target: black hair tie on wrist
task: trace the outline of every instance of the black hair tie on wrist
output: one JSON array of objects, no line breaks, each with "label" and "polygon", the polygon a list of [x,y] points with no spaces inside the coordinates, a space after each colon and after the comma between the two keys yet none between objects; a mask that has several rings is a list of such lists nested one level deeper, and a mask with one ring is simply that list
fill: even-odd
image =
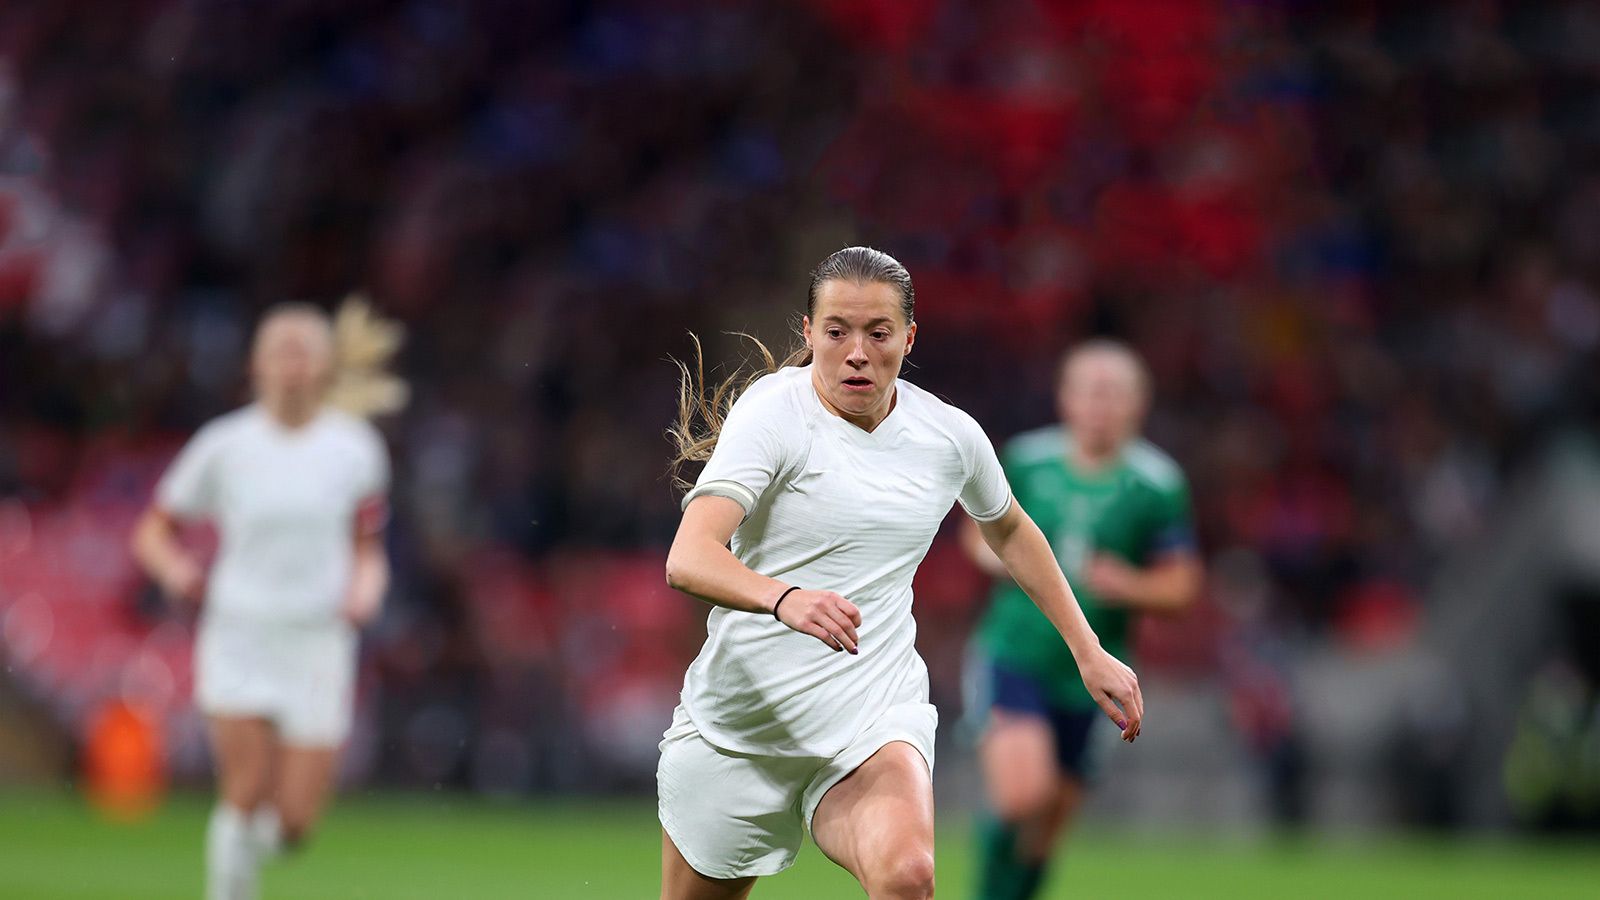
[{"label": "black hair tie on wrist", "polygon": [[791,586],[783,592],[775,603],[772,612],[774,618],[781,622],[781,618],[779,618],[778,613],[779,606],[788,595],[793,592],[802,589],[798,586]]}]

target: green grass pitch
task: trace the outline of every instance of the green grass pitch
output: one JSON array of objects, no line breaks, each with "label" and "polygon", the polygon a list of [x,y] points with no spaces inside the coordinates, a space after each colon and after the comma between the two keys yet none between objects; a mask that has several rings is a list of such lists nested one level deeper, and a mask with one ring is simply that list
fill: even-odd
[{"label": "green grass pitch", "polygon": [[[360,794],[339,799],[307,854],[268,866],[263,898],[650,898],[657,892],[658,833],[650,801],[531,801],[497,804],[437,792],[433,794]],[[1177,833],[1160,836],[1098,830],[1089,822],[1077,834],[1047,896],[1054,898],[1116,896],[1146,898],[1557,898],[1600,897],[1600,843],[1590,840],[1543,841],[1366,836],[1334,841],[1309,839],[1243,840]],[[177,794],[153,818],[136,825],[106,823],[70,793],[0,790],[0,898],[199,898],[201,843],[209,801],[200,795]],[[808,845],[794,869],[762,881],[752,896],[774,900],[862,896],[852,880]],[[973,864],[965,822],[951,815],[942,821],[937,856],[940,897],[968,897]]]}]

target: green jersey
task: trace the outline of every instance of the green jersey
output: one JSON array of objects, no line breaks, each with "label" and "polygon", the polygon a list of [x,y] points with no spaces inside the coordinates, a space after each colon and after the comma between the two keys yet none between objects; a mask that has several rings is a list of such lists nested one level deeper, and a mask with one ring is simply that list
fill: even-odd
[{"label": "green jersey", "polygon": [[[1107,554],[1141,567],[1161,553],[1194,548],[1188,485],[1182,471],[1169,456],[1142,438],[1128,443],[1116,463],[1097,473],[1081,472],[1071,460],[1071,437],[1065,428],[1054,426],[1023,433],[1007,444],[1000,459],[1016,499],[1047,537],[1088,621],[1106,650],[1126,662],[1133,614],[1122,608],[1101,605],[1080,576],[1092,554]],[[1013,580],[997,580],[978,633],[981,645],[994,662],[1040,679],[1046,686],[1052,703],[1071,708],[1093,705],[1070,652],[1052,624]]]}]

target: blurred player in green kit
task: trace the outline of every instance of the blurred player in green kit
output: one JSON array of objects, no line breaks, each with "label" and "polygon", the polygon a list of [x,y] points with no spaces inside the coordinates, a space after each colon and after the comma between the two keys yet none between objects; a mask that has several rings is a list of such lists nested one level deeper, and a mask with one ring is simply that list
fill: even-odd
[{"label": "blurred player in green kit", "polygon": [[[1189,607],[1199,590],[1202,572],[1192,528],[1188,486],[1180,467],[1168,456],[1138,435],[1150,400],[1150,376],[1137,354],[1117,341],[1095,339],[1068,351],[1061,364],[1057,400],[1061,423],[1021,434],[1006,446],[1000,458],[1017,501],[1046,534],[1104,650],[1126,660],[1135,613],[1175,614]],[[963,545],[981,568],[997,579],[977,637],[979,654],[968,674],[970,700],[983,722],[980,756],[991,814],[980,826],[982,863],[978,896],[986,900],[1028,899],[1039,892],[1056,838],[1071,821],[1093,774],[1099,708],[1085,691],[1071,655],[1051,624],[1012,580],[970,523],[963,535]]]}]

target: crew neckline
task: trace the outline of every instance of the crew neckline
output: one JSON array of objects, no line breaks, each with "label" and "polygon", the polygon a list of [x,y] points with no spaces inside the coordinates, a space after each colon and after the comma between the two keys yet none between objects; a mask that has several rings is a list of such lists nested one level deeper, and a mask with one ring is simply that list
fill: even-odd
[{"label": "crew neckline", "polygon": [[321,409],[299,426],[291,427],[284,424],[260,403],[256,402],[255,407],[258,416],[269,433],[280,440],[294,441],[302,439],[311,433],[325,419],[326,409]]},{"label": "crew neckline", "polygon": [[894,384],[895,393],[890,410],[873,430],[869,431],[835,413],[828,407],[813,380],[813,364],[808,364],[804,369],[805,390],[810,394],[816,410],[825,418],[835,420],[850,433],[859,436],[859,440],[875,443],[881,442],[887,434],[899,427],[899,423],[903,416],[899,415],[905,399],[900,378],[896,378]]},{"label": "crew neckline", "polygon": [[1061,462],[1068,475],[1077,483],[1086,487],[1102,487],[1116,483],[1126,465],[1127,453],[1127,444],[1122,445],[1108,464],[1097,470],[1087,470],[1079,464],[1075,449],[1075,440],[1070,429],[1063,426],[1061,430]]}]

